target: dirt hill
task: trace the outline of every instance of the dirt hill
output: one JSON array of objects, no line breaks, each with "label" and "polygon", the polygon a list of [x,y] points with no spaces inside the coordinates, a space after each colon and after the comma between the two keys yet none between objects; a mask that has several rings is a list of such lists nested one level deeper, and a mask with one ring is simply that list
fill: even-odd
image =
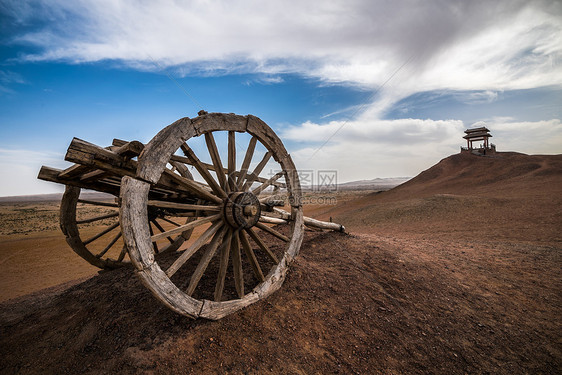
[{"label": "dirt hill", "polygon": [[502,239],[559,244],[562,240],[562,163],[562,155],[528,155],[517,153],[499,153],[495,156],[484,157],[468,154],[457,154],[446,158],[407,182],[389,191],[369,194],[342,205],[318,210],[317,215],[323,218],[333,217],[336,222],[341,222],[356,231],[368,233],[416,233],[428,237],[440,236],[498,240]]},{"label": "dirt hill", "polygon": [[310,208],[308,214],[325,218],[331,216],[345,224],[352,234],[309,232],[282,288],[272,296],[217,322],[184,319],[161,306],[143,287],[129,268],[106,272],[89,279],[45,290],[0,304],[0,374],[90,373],[140,373],[327,374],[331,373],[452,374],[477,373],[514,374],[532,373],[559,374],[562,370],[562,300],[561,218],[562,156],[532,156],[502,153],[496,158],[481,158],[469,155],[452,155],[397,189],[377,194],[368,194],[336,206]]}]

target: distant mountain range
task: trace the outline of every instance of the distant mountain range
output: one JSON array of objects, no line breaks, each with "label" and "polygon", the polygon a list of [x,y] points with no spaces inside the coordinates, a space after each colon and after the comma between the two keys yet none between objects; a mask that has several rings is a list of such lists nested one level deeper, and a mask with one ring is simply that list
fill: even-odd
[{"label": "distant mountain range", "polygon": [[[337,190],[388,190],[409,180],[412,177],[396,177],[392,178],[376,178],[369,180],[362,180],[337,184]],[[53,194],[23,195],[19,196],[14,196],[0,197],[0,203],[15,202],[35,202],[60,201],[62,197],[62,193],[55,193]],[[81,193],[81,199],[112,199],[113,196],[103,193],[87,191]],[[306,190],[305,185],[302,190]]]},{"label": "distant mountain range", "polygon": [[[63,193],[54,193],[52,194],[24,195],[20,196],[14,196],[0,197],[0,203],[19,202],[37,202],[60,201],[62,198]],[[106,200],[113,199],[113,196],[105,193],[96,192],[92,191],[87,191],[85,192],[81,192],[80,198],[85,199],[89,199]]]},{"label": "distant mountain range", "polygon": [[376,178],[369,180],[362,180],[343,183],[338,184],[338,189],[347,190],[387,190],[397,186],[411,179],[413,177],[395,177],[391,178]]}]

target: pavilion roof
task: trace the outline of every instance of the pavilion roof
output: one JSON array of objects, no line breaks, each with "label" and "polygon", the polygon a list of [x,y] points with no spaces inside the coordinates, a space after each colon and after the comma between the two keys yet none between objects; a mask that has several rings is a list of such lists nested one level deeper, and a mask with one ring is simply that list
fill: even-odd
[{"label": "pavilion roof", "polygon": [[492,137],[492,135],[486,132],[479,132],[481,133],[476,133],[468,134],[463,137],[465,139],[474,139],[478,138],[479,139],[483,139]]},{"label": "pavilion roof", "polygon": [[489,132],[490,130],[485,127],[480,127],[476,128],[466,129],[464,132],[467,134],[469,134],[477,132]]}]

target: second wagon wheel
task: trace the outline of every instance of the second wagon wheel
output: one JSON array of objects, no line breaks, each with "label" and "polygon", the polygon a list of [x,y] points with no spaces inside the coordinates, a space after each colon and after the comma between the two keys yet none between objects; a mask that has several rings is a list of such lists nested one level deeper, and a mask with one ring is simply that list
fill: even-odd
[{"label": "second wagon wheel", "polygon": [[[67,185],[61,201],[60,216],[60,226],[70,247],[80,256],[92,265],[102,269],[114,269],[130,263],[128,253],[121,238],[122,234],[119,219],[119,204],[107,198],[102,199],[98,198],[80,199],[81,187]],[[155,207],[150,207],[147,221],[151,232],[164,232],[171,227],[177,227],[184,223],[192,221],[195,217],[189,217],[185,219]],[[172,236],[167,236],[153,243],[153,250],[158,253],[177,250],[191,234],[191,229]],[[183,164],[173,162],[165,167],[166,169],[185,178],[193,178],[191,174]],[[105,182],[114,184],[118,188],[120,181],[120,177],[114,176],[103,176]]]},{"label": "second wagon wheel", "polygon": [[[121,221],[123,236],[132,260],[142,281],[160,301],[176,312],[191,317],[218,319],[269,295],[281,286],[289,264],[299,251],[304,230],[299,179],[292,160],[274,131],[257,117],[216,113],[204,114],[194,119],[184,118],[165,128],[153,138],[139,158],[137,178],[124,177],[121,186]],[[164,233],[152,235],[147,224],[148,207],[155,205],[199,213],[195,221]],[[151,245],[154,240],[193,227],[200,234],[184,250],[171,254],[155,255]],[[174,182],[180,192],[188,191],[200,201],[195,205],[167,201],[155,202],[148,197],[155,183],[164,179],[170,187]],[[164,166],[171,161],[182,162],[195,168],[202,183],[170,175]],[[272,199],[272,191],[284,195],[291,212],[280,217],[272,206],[283,204],[277,199]]]}]

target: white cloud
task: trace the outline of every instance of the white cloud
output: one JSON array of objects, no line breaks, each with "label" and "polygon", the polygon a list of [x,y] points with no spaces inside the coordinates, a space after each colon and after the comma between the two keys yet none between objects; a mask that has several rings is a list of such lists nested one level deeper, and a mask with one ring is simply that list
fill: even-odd
[{"label": "white cloud", "polygon": [[104,0],[56,1],[43,2],[35,0],[6,2],[9,13],[21,23],[32,23],[39,19],[41,26],[14,36],[14,42],[27,43],[40,47],[40,52],[25,56],[29,60],[60,60],[78,63],[109,59],[123,62],[137,68],[155,70],[153,59],[161,66],[174,67],[185,74],[225,74],[231,72],[253,72],[269,74],[294,73],[317,78],[326,82],[351,84],[373,89],[384,83],[405,61],[412,60],[383,90],[378,111],[414,92],[439,89],[464,90],[494,90],[528,88],[547,85],[562,85],[562,4],[554,1],[429,1],[400,1],[342,0],[325,2],[294,0],[281,2],[246,0],[233,2],[229,1],[157,2]]},{"label": "white cloud", "polygon": [[[461,144],[464,127],[462,121],[454,120],[440,121],[415,119],[379,120],[362,118],[356,121],[346,122],[333,121],[325,124],[318,124],[307,122],[299,126],[289,127],[281,134],[282,138],[305,144],[301,147],[297,146],[290,152],[298,168],[319,170],[328,169],[337,169],[340,182],[367,178],[382,177],[413,176],[441,159],[445,155],[458,151]],[[323,143],[336,132],[337,136],[328,143]]]},{"label": "white cloud", "polygon": [[493,136],[493,142],[497,144],[498,151],[514,151],[532,154],[562,154],[562,123],[559,118],[545,121],[527,122],[515,122],[510,119],[497,118],[488,121],[486,126],[490,129]]},{"label": "white cloud", "polygon": [[[298,143],[290,152],[298,169],[307,170],[337,169],[340,182],[379,177],[413,176],[433,165],[445,156],[459,152],[466,142],[462,139],[465,124],[457,120],[440,121],[412,119],[386,120],[371,120],[363,118],[348,123],[334,122],[319,124],[308,122],[288,128],[280,136]],[[515,151],[532,154],[562,154],[562,124],[560,120],[529,122],[515,122],[508,118],[491,119],[485,124],[490,130],[499,151]],[[328,144],[323,143],[337,131],[337,135]]]}]

